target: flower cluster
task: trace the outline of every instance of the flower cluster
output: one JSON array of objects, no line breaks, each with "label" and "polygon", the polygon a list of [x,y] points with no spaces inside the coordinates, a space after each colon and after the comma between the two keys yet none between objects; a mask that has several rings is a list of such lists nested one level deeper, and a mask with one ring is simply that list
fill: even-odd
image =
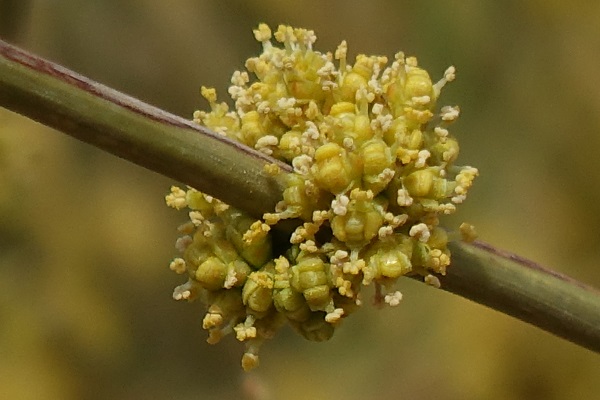
[{"label": "flower cluster", "polygon": [[[447,232],[439,226],[439,216],[452,213],[465,198],[478,172],[476,168],[454,166],[460,146],[447,127],[459,117],[459,107],[444,106],[436,112],[436,102],[444,85],[456,78],[453,66],[447,69],[439,82],[433,84],[427,72],[418,66],[416,58],[397,53],[390,66],[386,57],[358,55],[353,65],[347,62],[347,42],[342,42],[333,54],[314,51],[315,32],[281,25],[274,34],[262,23],[253,34],[262,45],[263,53],[246,61],[246,70],[233,73],[229,93],[236,104],[232,112],[226,103],[218,102],[215,90],[202,87],[202,94],[208,101],[212,111],[196,111],[194,121],[291,165],[295,173],[286,174],[286,188],[276,209],[258,221],[210,196],[196,190],[173,187],[166,204],[177,209],[188,208],[190,220],[179,228],[182,235],[176,245],[182,256],[171,263],[171,270],[189,275],[188,281],[174,290],[174,299],[199,299],[208,307],[202,324],[209,332],[208,342],[217,343],[224,334],[232,333],[247,346],[241,363],[245,371],[258,365],[258,347],[287,321],[308,340],[329,340],[340,321],[361,306],[361,286],[376,284],[376,302],[397,305],[403,296],[395,287],[399,276],[419,274],[430,284],[440,286],[436,274],[444,274],[450,262]],[[271,227],[283,219],[300,219],[303,223],[281,244]],[[281,174],[274,165],[268,165],[264,173]],[[272,36],[283,46],[273,45]]]}]

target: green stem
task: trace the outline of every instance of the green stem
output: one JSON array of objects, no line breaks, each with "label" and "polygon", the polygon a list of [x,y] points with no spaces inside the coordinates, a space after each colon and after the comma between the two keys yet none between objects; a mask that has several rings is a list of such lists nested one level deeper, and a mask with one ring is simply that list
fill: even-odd
[{"label": "green stem", "polygon": [[[0,41],[0,105],[144,167],[204,191],[257,217],[272,210],[281,197],[282,187],[281,178],[272,178],[262,172],[266,163],[278,163],[284,172],[291,172],[289,167],[215,133],[106,87],[59,66]],[[594,289],[512,254],[501,251],[481,242],[470,244],[456,242],[451,244],[452,264],[446,276],[439,277],[444,289],[518,318],[594,351],[600,352],[600,292]]]},{"label": "green stem", "polygon": [[84,77],[55,64],[0,41],[0,105],[134,163],[194,187],[202,189],[220,199],[247,211],[257,217],[274,208],[280,196],[282,188],[280,181],[261,172],[265,164],[275,162],[285,170],[288,166],[273,160],[258,152],[198,125],[149,105]]},{"label": "green stem", "polygon": [[512,253],[495,248],[489,244],[479,241],[473,243],[455,242],[449,244],[452,256],[452,264],[449,268],[446,276],[439,276],[441,288],[522,320],[594,351],[600,353],[600,291]]}]

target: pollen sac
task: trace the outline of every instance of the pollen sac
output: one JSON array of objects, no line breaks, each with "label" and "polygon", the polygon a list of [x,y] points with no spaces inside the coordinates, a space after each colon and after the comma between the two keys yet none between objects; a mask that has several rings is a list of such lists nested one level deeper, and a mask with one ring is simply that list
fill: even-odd
[{"label": "pollen sac", "polygon": [[387,187],[394,174],[394,161],[391,150],[382,139],[373,139],[363,144],[360,150],[360,153],[363,164],[363,170],[362,185],[365,189],[370,190],[376,195]]},{"label": "pollen sac", "polygon": [[328,279],[328,265],[323,262],[319,257],[314,256],[312,257],[304,257],[295,265],[291,267],[290,287],[300,293],[302,293],[308,305],[312,311],[321,310],[325,310],[332,301]]},{"label": "pollen sac", "polygon": [[434,199],[443,199],[451,196],[456,186],[455,182],[449,182],[444,178],[440,177],[439,170],[438,168],[426,168],[428,169],[419,170],[411,173],[406,176],[403,181],[405,188],[412,197],[426,197]]},{"label": "pollen sac", "polygon": [[312,168],[311,171],[314,176],[315,183],[320,187],[334,194],[341,193],[357,181],[360,177],[360,167],[358,155],[350,153],[345,149],[336,143],[328,143],[318,148],[315,152],[315,163]]},{"label": "pollen sac", "polygon": [[368,274],[366,271],[363,278],[368,282],[375,280],[383,283],[395,281],[398,277],[409,274],[412,270],[411,257],[412,256],[413,242],[410,237],[402,234],[396,234],[383,240],[377,241],[370,246],[365,253],[365,257],[368,261]]},{"label": "pollen sac", "polygon": [[349,102],[345,101],[336,103],[331,107],[329,115],[324,119],[331,124],[331,128],[334,136],[333,140],[341,146],[352,144],[347,147],[359,146],[364,142],[372,138],[374,133],[371,127],[371,120],[366,111],[362,113],[354,102]]},{"label": "pollen sac", "polygon": [[196,280],[205,288],[209,290],[217,290],[223,287],[227,274],[227,266],[218,258],[213,256],[208,258],[208,259],[198,266],[195,275]]},{"label": "pollen sac", "polygon": [[270,236],[265,233],[264,234],[256,233],[253,240],[244,240],[244,234],[248,231],[250,236],[252,235],[251,228],[255,220],[238,210],[229,208],[221,214],[223,219],[226,223],[226,238],[234,246],[237,251],[248,264],[255,268],[259,268],[272,258],[272,245]]},{"label": "pollen sac", "polygon": [[310,220],[314,212],[328,206],[327,205],[330,201],[331,196],[324,191],[320,189],[310,182],[295,174],[291,174],[286,177],[287,186],[283,193],[282,210],[265,218],[266,221],[273,220],[276,222],[281,219],[300,218],[305,221]]},{"label": "pollen sac", "polygon": [[382,225],[384,220],[377,204],[371,201],[363,200],[351,200],[344,215],[335,215],[331,221],[331,227],[335,238],[342,242],[346,243],[348,247],[352,249],[361,247],[367,244],[378,235],[378,232]]},{"label": "pollen sac", "polygon": [[304,296],[304,294],[288,286],[279,289],[276,284],[273,296],[274,304],[278,312],[282,313],[287,318],[291,321],[300,322],[306,321],[310,318],[311,312],[310,308]]},{"label": "pollen sac", "polygon": [[[175,273],[186,274],[187,281],[176,288],[172,296],[178,300],[199,300],[207,309],[202,324],[212,345],[231,332],[246,347],[241,363],[245,371],[259,366],[259,347],[287,322],[306,339],[313,341],[329,340],[343,320],[360,308],[362,287],[375,284],[377,302],[393,306],[399,304],[403,294],[396,289],[400,276],[417,276],[437,288],[451,263],[447,231],[440,226],[440,217],[455,212],[458,205],[464,201],[478,173],[475,167],[455,165],[460,147],[450,128],[461,112],[458,106],[436,107],[443,87],[455,79],[455,68],[450,66],[436,83],[414,58],[398,52],[389,63],[385,56],[359,54],[353,62],[347,58],[348,46],[344,40],[333,52],[321,52],[313,48],[317,36],[310,30],[281,25],[274,31],[261,23],[253,33],[262,46],[262,53],[245,61],[245,69],[234,71],[228,91],[231,103],[218,102],[216,89],[202,87],[201,94],[208,103],[209,111],[195,111],[193,121],[291,166],[289,174],[272,162],[264,171],[284,183],[282,197],[274,209],[258,220],[196,189],[172,187],[165,199],[168,206],[188,213],[189,219],[178,228],[181,236],[175,243],[180,254],[169,266]],[[294,220],[298,226],[289,235],[278,225],[283,220]],[[474,237],[471,225],[466,230]]]},{"label": "pollen sac", "polygon": [[272,274],[265,271],[256,271],[251,273],[243,288],[242,297],[244,303],[252,312],[261,313],[267,312],[271,307],[273,302],[273,298],[272,294],[273,290],[273,283]]}]

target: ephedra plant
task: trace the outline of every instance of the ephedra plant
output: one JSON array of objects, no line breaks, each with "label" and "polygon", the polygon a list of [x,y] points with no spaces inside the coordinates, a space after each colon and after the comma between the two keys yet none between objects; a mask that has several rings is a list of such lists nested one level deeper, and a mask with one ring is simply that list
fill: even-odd
[{"label": "ephedra plant", "polygon": [[450,126],[459,115],[459,107],[438,105],[442,88],[455,78],[455,67],[449,67],[436,82],[413,58],[398,52],[393,58],[359,55],[353,63],[347,59],[347,42],[342,42],[334,52],[320,52],[313,48],[316,38],[313,31],[280,26],[274,33],[263,23],[253,33],[262,46],[262,54],[247,60],[244,70],[233,72],[230,89],[231,103],[219,102],[214,88],[201,88],[211,110],[195,112],[193,122],[170,115],[2,42],[0,49],[0,104],[124,158],[187,184],[185,188],[174,186],[166,197],[167,205],[187,212],[176,247],[181,252],[170,264],[171,269],[188,277],[174,290],[174,298],[202,302],[207,308],[202,324],[211,344],[230,333],[246,345],[241,364],[245,370],[258,366],[258,348],[286,322],[308,340],[322,341],[331,338],[340,323],[363,303],[362,287],[375,285],[375,302],[395,306],[402,299],[400,278],[407,276],[458,294],[514,316],[596,351],[600,351],[600,296],[597,291],[529,261],[475,240],[473,226],[443,228],[443,216],[454,212],[464,200],[478,172],[474,167],[456,165],[460,147]]}]

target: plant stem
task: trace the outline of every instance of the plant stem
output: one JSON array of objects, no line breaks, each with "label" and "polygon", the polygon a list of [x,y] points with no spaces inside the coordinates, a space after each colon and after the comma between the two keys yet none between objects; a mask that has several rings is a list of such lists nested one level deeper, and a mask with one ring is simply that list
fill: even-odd
[{"label": "plant stem", "polygon": [[[0,41],[0,105],[144,167],[199,189],[257,217],[272,210],[281,197],[283,186],[281,177],[274,178],[262,173],[266,163],[278,163],[285,174],[290,172],[290,167],[206,129],[99,84],[57,65]],[[444,289],[520,319],[594,351],[600,352],[600,292],[592,288],[515,255],[502,251],[482,242],[470,243],[451,243],[452,263],[446,276],[438,276]]]},{"label": "plant stem", "polygon": [[257,217],[274,208],[281,195],[282,187],[280,180],[262,173],[265,163],[278,163],[285,171],[289,166],[269,158],[265,155],[182,118],[171,114],[100,84],[55,64],[0,41],[0,105],[127,160],[193,187],[202,189],[225,202],[247,211]]},{"label": "plant stem", "polygon": [[439,276],[441,288],[522,320],[594,351],[600,353],[600,291],[517,255],[495,248],[491,245],[478,240],[473,243],[453,242],[448,245],[452,255],[452,262],[446,276]]}]

